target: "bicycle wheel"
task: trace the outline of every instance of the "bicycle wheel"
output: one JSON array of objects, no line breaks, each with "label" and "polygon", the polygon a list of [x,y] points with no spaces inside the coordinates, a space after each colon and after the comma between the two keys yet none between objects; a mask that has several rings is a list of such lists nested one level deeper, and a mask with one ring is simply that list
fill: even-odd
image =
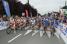
[{"label": "bicycle wheel", "polygon": [[7,34],[10,34],[11,33],[11,29],[9,28],[7,28],[6,31]]}]

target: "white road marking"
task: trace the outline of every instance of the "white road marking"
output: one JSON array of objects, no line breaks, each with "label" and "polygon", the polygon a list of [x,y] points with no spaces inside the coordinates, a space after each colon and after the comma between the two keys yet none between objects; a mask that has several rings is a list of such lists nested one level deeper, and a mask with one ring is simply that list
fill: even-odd
[{"label": "white road marking", "polygon": [[48,38],[52,37],[51,36],[51,32],[50,31],[46,31]]},{"label": "white road marking", "polygon": [[10,43],[17,38],[23,34],[20,34],[16,36],[12,39],[7,42]]},{"label": "white road marking", "polygon": [[31,35],[34,36],[37,32],[38,34],[38,30],[34,30],[34,33]]},{"label": "white road marking", "polygon": [[27,30],[27,31],[24,35],[24,36],[32,32],[34,30]]},{"label": "white road marking", "polygon": [[44,33],[43,31],[40,31],[40,37],[42,37]]},{"label": "white road marking", "polygon": [[58,39],[60,39],[60,35],[56,32],[57,33],[54,33]]}]

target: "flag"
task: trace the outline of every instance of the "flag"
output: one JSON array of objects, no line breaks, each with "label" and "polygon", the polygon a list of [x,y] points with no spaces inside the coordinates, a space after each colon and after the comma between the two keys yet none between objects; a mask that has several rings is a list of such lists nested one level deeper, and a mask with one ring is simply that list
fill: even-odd
[{"label": "flag", "polygon": [[3,5],[7,16],[10,16],[10,10],[8,2],[7,2],[4,0],[2,0]]},{"label": "flag", "polygon": [[25,10],[26,14],[26,17],[28,17],[28,10]]}]

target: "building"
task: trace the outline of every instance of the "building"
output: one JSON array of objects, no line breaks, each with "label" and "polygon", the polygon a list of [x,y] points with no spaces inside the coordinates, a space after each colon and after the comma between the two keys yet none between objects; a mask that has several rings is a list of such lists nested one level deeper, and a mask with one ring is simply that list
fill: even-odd
[{"label": "building", "polygon": [[65,16],[67,16],[67,5],[65,0],[65,7],[64,5],[61,9],[63,10]]}]

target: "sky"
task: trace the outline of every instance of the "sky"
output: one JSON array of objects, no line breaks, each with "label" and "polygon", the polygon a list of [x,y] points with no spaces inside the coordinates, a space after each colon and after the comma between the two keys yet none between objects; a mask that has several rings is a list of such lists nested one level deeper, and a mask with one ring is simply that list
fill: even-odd
[{"label": "sky", "polygon": [[[37,9],[38,13],[40,13],[42,15],[49,12],[55,11],[59,11],[59,9],[65,5],[65,1],[67,1],[67,0],[29,0],[30,5]],[[27,0],[17,0],[24,4],[27,3]]]}]

